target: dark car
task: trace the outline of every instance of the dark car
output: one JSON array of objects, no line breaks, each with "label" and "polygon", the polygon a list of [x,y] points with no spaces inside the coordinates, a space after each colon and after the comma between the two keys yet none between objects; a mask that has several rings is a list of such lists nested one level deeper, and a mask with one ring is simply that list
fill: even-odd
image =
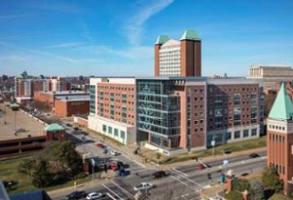
[{"label": "dark car", "polygon": [[68,200],[78,200],[84,198],[86,198],[87,194],[86,192],[82,191],[76,191],[71,193],[68,195],[67,195],[65,199]]},{"label": "dark car", "polygon": [[252,153],[248,156],[251,158],[256,158],[260,156],[256,153]]},{"label": "dark car", "polygon": [[224,154],[231,154],[233,152],[229,149],[225,149],[224,152]]},{"label": "dark car", "polygon": [[167,173],[166,172],[161,170],[161,171],[154,172],[153,175],[154,178],[160,178],[168,176],[167,175]]}]

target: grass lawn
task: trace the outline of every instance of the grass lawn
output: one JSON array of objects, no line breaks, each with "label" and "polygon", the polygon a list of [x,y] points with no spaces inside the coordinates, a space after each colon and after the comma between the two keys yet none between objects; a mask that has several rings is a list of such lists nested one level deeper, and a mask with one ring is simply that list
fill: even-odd
[{"label": "grass lawn", "polygon": [[[4,181],[16,181],[18,182],[12,190],[8,191],[10,195],[11,194],[14,194],[26,192],[31,191],[38,189],[39,188],[34,187],[31,182],[31,177],[25,174],[18,172],[18,166],[19,164],[22,160],[30,158],[30,156],[24,156],[20,157],[17,157],[5,160],[1,160],[0,163],[0,180]],[[74,182],[77,181],[78,185],[91,180],[92,176],[84,176],[81,174],[78,179],[69,181],[65,183],[58,185],[45,188],[44,189],[48,191],[51,190],[58,189],[63,187],[74,186]],[[94,175],[97,177],[100,174],[98,173]]]},{"label": "grass lawn", "polygon": [[12,189],[14,190],[9,191],[9,193],[19,193],[27,191],[31,191],[37,189],[31,183],[31,178],[28,176],[19,172],[18,171],[18,166],[21,161],[25,159],[29,158],[29,156],[24,156],[26,157],[18,157],[6,160],[4,160],[0,161],[0,179],[3,181],[16,181],[18,182],[16,186]]},{"label": "grass lawn", "polygon": [[277,193],[275,194],[270,198],[268,199],[271,200],[292,200],[293,199],[291,196],[291,198],[286,196],[282,194]]},{"label": "grass lawn", "polygon": [[[214,153],[212,149],[207,150],[188,153],[184,153],[173,156],[167,157],[169,156],[162,155],[156,152],[149,150],[144,151],[141,155],[147,159],[147,160],[152,161],[159,164],[168,164],[176,162],[184,161],[188,160],[193,159],[196,157],[200,158],[201,157],[205,157],[210,156]],[[224,151],[224,150],[228,150],[232,152],[236,152],[246,150],[264,147],[266,146],[266,137],[264,136],[265,137],[238,142],[227,144],[221,145],[217,147],[215,147],[214,152],[215,150],[215,155],[222,155]]]}]

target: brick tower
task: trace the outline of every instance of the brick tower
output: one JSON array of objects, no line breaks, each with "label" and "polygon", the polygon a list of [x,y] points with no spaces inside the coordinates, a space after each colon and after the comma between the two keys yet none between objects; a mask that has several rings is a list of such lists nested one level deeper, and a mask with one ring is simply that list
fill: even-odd
[{"label": "brick tower", "polygon": [[267,128],[268,132],[267,137],[267,157],[268,155],[267,164],[268,167],[275,167],[279,174],[280,178],[284,184],[284,192],[286,195],[291,193],[293,189],[292,181],[293,177],[293,117],[293,104],[290,98],[287,93],[285,86],[282,84],[272,107],[267,121]]}]

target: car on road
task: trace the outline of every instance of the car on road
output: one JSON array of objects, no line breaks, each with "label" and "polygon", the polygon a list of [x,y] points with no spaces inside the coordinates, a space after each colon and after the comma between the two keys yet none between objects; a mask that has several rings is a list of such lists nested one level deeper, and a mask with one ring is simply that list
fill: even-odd
[{"label": "car on road", "polygon": [[116,156],[120,155],[120,153],[116,151],[112,150],[111,149],[110,153],[112,156]]},{"label": "car on road", "polygon": [[204,164],[201,163],[196,165],[196,169],[202,170],[206,168]]},{"label": "car on road", "polygon": [[105,145],[101,143],[97,143],[96,146],[103,149],[107,147]]},{"label": "car on road", "polygon": [[89,193],[86,198],[88,200],[97,200],[103,198],[105,195],[103,193],[97,192],[91,192],[93,193]]},{"label": "car on road", "polygon": [[64,198],[67,200],[78,200],[86,197],[87,195],[88,194],[84,191],[77,191],[73,192],[69,194]]},{"label": "car on road", "polygon": [[224,149],[224,154],[231,154],[233,152],[229,149]]},{"label": "car on road", "polygon": [[161,170],[159,171],[157,171],[153,173],[153,177],[156,179],[160,178],[165,177],[168,175],[165,171]]},{"label": "car on road", "polygon": [[133,188],[135,192],[136,191],[137,193],[137,191],[141,191],[148,190],[154,187],[153,184],[145,182],[143,182],[141,183]]},{"label": "car on road", "polygon": [[255,158],[259,157],[259,154],[255,153],[252,153],[248,156],[251,158]]}]

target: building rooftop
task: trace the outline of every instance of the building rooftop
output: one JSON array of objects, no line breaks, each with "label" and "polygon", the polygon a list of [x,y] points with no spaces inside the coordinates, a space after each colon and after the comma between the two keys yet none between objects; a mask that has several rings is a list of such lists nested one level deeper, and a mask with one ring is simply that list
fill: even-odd
[{"label": "building rooftop", "polygon": [[266,69],[264,68],[271,69],[275,69],[279,70],[286,69],[292,69],[292,66],[290,65],[284,65],[276,64],[274,65],[270,64],[272,65],[258,64],[253,64],[255,65],[251,65],[250,68],[262,68]]},{"label": "building rooftop", "polygon": [[282,82],[282,84],[279,90],[276,98],[269,114],[269,118],[279,120],[288,120],[292,119],[293,115],[293,104],[287,92],[284,84]]},{"label": "building rooftop", "polygon": [[[15,139],[26,138],[30,136],[32,137],[37,136],[42,136],[44,135],[43,131],[44,127],[44,124],[43,124],[22,111],[20,110],[16,112],[12,111],[10,107],[6,107],[8,106],[0,103],[0,108],[3,112],[0,115],[0,141]],[[15,133],[15,129],[16,127],[16,131]],[[16,126],[15,124],[16,121]]]},{"label": "building rooftop", "polygon": [[48,195],[44,190],[37,190],[37,191],[22,193],[24,194],[18,194],[16,195],[11,197],[11,200],[51,200],[51,199]]},{"label": "building rooftop", "polygon": [[188,29],[190,30],[187,30],[185,31],[180,39],[181,40],[200,40],[199,36],[198,35],[195,31]]},{"label": "building rooftop", "polygon": [[165,35],[161,35],[157,37],[155,44],[163,44],[169,40],[169,37]]},{"label": "building rooftop", "polygon": [[69,102],[80,101],[90,101],[90,96],[88,95],[76,95],[78,96],[74,95],[70,95],[68,96],[60,96],[55,99],[57,99],[63,101]]}]

